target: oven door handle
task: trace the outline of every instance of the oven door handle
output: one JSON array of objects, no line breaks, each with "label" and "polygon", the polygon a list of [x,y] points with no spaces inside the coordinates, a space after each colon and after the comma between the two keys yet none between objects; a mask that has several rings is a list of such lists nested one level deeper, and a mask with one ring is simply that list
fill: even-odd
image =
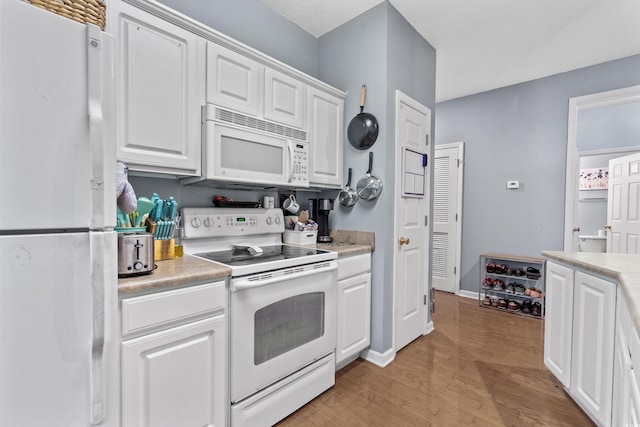
[{"label": "oven door handle", "polygon": [[296,279],[313,275],[323,273],[337,269],[337,262],[331,261],[325,265],[300,272],[284,275],[279,274],[276,276],[262,279],[256,278],[258,276],[253,276],[246,278],[232,279],[231,284],[231,291],[237,291],[255,288],[269,285],[287,280]]}]

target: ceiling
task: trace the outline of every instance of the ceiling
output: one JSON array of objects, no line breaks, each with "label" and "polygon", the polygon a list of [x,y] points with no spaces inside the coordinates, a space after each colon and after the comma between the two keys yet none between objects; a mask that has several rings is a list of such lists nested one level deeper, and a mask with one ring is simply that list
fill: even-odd
[{"label": "ceiling", "polygon": [[[493,89],[640,53],[640,1],[636,0],[445,0],[388,0],[404,17],[437,51],[436,101],[443,101]],[[290,20],[315,37],[320,37],[385,0],[258,0],[263,4]]]}]

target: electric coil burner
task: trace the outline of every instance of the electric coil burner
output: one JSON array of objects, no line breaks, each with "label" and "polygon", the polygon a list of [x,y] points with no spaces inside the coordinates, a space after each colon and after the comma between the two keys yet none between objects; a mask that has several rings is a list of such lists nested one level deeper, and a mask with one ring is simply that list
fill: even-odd
[{"label": "electric coil burner", "polygon": [[312,247],[281,244],[285,218],[280,209],[198,208],[184,208],[183,212],[184,224],[183,248],[185,253],[229,267],[232,271],[229,283],[230,364],[230,412],[232,425],[273,425],[330,387],[335,383],[336,314],[337,286],[337,253]]}]

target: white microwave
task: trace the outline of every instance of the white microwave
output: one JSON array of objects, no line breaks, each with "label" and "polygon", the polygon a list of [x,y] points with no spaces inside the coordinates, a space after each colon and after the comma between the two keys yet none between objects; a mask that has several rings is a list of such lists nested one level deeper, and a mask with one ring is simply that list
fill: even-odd
[{"label": "white microwave", "polygon": [[306,132],[269,122],[221,108],[207,103],[203,108],[203,178],[209,180],[234,182],[255,185],[268,185],[288,187],[309,187],[308,167],[309,163],[309,147],[306,138]]}]

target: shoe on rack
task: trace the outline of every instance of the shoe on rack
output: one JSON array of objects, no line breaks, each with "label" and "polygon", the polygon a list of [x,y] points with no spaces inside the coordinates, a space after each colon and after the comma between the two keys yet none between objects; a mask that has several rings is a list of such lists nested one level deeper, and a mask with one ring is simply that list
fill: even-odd
[{"label": "shoe on rack", "polygon": [[521,284],[515,284],[514,289],[514,294],[517,295],[524,295],[525,293],[525,287]]},{"label": "shoe on rack", "polygon": [[510,283],[506,285],[505,292],[512,294],[514,293],[514,289],[515,287],[513,283]]},{"label": "shoe on rack", "polygon": [[532,306],[532,301],[530,300],[526,300],[522,302],[521,311],[522,313],[527,314],[531,314]]},{"label": "shoe on rack", "polygon": [[488,305],[488,306],[492,305],[491,297],[487,295],[488,296],[485,296],[483,303],[483,305]]},{"label": "shoe on rack", "polygon": [[493,288],[493,280],[490,278],[485,278],[482,283],[482,289],[489,290]]},{"label": "shoe on rack", "polygon": [[508,302],[508,307],[507,305],[508,310],[513,311],[519,311],[520,309],[520,304],[517,302],[512,300]]},{"label": "shoe on rack", "polygon": [[498,300],[497,307],[500,308],[506,309],[508,305],[509,300],[505,298],[501,298]]},{"label": "shoe on rack", "polygon": [[541,315],[541,305],[539,302],[535,302],[532,304],[531,313],[532,315],[538,317],[542,316]]},{"label": "shoe on rack", "polygon": [[504,291],[504,284],[502,280],[497,278],[492,280],[493,284],[493,290],[498,291]]},{"label": "shoe on rack", "polygon": [[494,273],[495,271],[495,264],[491,263],[487,263],[486,265],[486,269],[487,273]]}]

